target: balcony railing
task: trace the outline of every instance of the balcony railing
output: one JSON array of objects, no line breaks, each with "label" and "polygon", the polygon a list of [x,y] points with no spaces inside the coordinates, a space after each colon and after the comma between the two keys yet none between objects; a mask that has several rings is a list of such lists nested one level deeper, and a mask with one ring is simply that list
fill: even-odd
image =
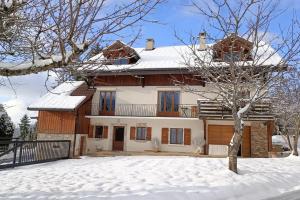
[{"label": "balcony railing", "polygon": [[[220,101],[200,100],[198,100],[199,112],[198,110],[199,116],[199,118],[204,119],[214,119],[218,120],[219,119],[232,119],[232,110],[222,105]],[[274,118],[274,114],[272,111],[272,104],[268,101],[262,101],[255,104],[254,105],[251,109],[244,117],[245,120],[269,120]]]},{"label": "balcony railing", "polygon": [[143,117],[172,117],[193,118],[197,118],[198,116],[198,112],[197,114],[198,109],[196,104],[193,105],[189,104],[182,104],[178,105],[178,110],[176,107],[174,111],[166,112],[162,112],[158,109],[158,105],[156,104],[116,104],[114,109],[108,109],[109,111],[106,112],[105,109],[101,111],[99,105],[100,104],[95,104],[93,105],[92,106],[92,115],[95,116],[122,116]]}]

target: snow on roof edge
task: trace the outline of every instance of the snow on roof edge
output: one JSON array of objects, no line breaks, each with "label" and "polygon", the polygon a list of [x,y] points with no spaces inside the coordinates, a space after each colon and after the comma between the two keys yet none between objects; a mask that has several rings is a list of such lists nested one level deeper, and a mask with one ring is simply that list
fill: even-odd
[{"label": "snow on roof edge", "polygon": [[67,81],[58,86],[40,98],[35,102],[31,104],[26,108],[29,110],[62,110],[71,111],[75,109],[80,104],[85,100],[86,96],[70,96],[73,91],[74,91],[81,86],[84,82],[85,81]]}]

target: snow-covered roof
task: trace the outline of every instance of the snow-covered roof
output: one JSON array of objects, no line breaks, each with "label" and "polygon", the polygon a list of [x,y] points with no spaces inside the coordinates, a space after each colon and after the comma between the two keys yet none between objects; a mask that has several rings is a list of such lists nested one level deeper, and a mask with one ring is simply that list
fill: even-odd
[{"label": "snow-covered roof", "polygon": [[54,89],[43,96],[35,102],[28,107],[29,110],[49,110],[53,109],[58,110],[73,110],[81,103],[85,100],[86,96],[70,96],[72,92],[82,85],[85,81],[67,81],[69,82],[65,82],[58,86]]},{"label": "snow-covered roof", "polygon": [[[132,48],[136,51],[140,58],[137,63],[133,64],[117,65],[106,65],[103,70],[112,71],[116,71],[125,69],[134,70],[147,70],[164,69],[183,68],[187,67],[183,64],[182,60],[181,55],[180,53],[188,50],[189,49],[185,46],[168,46],[164,47],[158,47],[152,50],[146,50],[143,48]],[[91,60],[96,62],[98,61],[102,62],[101,61],[105,59],[102,53],[100,53],[92,58]],[[95,65],[91,65],[89,66],[84,66],[85,69],[89,69],[91,70],[96,69],[99,67]]]},{"label": "snow-covered roof", "polygon": [[[106,71],[141,70],[158,70],[179,69],[183,69],[188,67],[185,63],[185,58],[193,57],[192,53],[191,48],[196,49],[200,48],[196,45],[192,46],[183,45],[178,46],[172,46],[158,47],[152,50],[146,50],[143,48],[133,48],[139,56],[140,58],[137,62],[133,64],[111,65],[106,65],[100,68],[98,64],[106,60],[102,53],[99,54],[91,58],[91,62],[98,63],[94,64],[84,65],[82,69],[89,70],[95,70],[100,69]],[[278,65],[282,60],[281,56],[277,53],[274,53],[274,50],[271,46],[264,42],[260,42],[256,47],[255,45],[252,51],[256,53],[255,57],[257,60],[253,62],[266,66],[271,65]],[[200,51],[196,51],[199,57],[211,64],[212,58],[212,48],[206,48],[209,50]],[[223,62],[213,62],[213,65],[217,66],[222,65],[227,65]],[[252,61],[248,61],[244,63],[244,65],[248,63],[250,66]],[[211,47],[215,44],[208,44],[207,47]]]}]

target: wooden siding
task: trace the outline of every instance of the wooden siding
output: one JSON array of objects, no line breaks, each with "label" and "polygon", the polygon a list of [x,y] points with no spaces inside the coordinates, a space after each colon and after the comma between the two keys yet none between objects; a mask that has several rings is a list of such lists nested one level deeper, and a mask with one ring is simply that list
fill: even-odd
[{"label": "wooden siding", "polygon": [[113,64],[112,60],[122,58],[128,59],[128,64],[131,64],[136,63],[139,58],[139,57],[135,50],[119,41],[117,41],[111,45],[103,50],[102,52],[104,56],[107,60],[106,63],[109,64]]},{"label": "wooden siding", "polygon": [[95,93],[95,89],[91,88],[88,88],[90,87],[86,84],[83,84],[71,93],[71,96],[86,96],[86,99],[88,99]]},{"label": "wooden siding", "polygon": [[90,98],[90,100],[85,102],[85,103],[80,106],[79,107],[77,111],[76,128],[76,134],[89,134],[90,119],[85,117],[86,115],[90,115],[91,113],[92,100]]},{"label": "wooden siding", "polygon": [[[229,145],[230,142],[233,135],[234,129],[235,128],[231,125],[208,125],[208,144],[225,145]],[[251,127],[247,126],[243,128],[244,129],[242,145],[242,156],[245,157],[250,157],[251,155],[251,140],[250,135],[251,131]]]},{"label": "wooden siding", "polygon": [[234,36],[230,36],[213,45],[214,55],[214,60],[217,61],[223,61],[226,53],[232,52],[232,53],[236,52],[240,53],[241,59],[242,60],[252,60],[251,53],[250,53],[253,47],[253,43],[252,43],[248,41],[243,38],[236,36],[232,35]]},{"label": "wooden siding", "polygon": [[46,111],[39,111],[38,118],[38,132],[42,133],[63,134],[74,134],[75,132],[75,126],[76,116],[74,112],[66,112]]},{"label": "wooden siding", "polygon": [[188,74],[184,75],[184,74],[171,75],[167,74],[163,74],[159,75],[142,75],[138,76],[128,75],[103,76],[98,76],[94,78],[94,82],[95,86],[174,86],[172,85],[183,83],[181,84],[198,85],[204,85],[204,83],[200,78],[192,76],[193,75]]},{"label": "wooden siding", "polygon": [[242,149],[242,156],[245,157],[251,157],[251,128],[250,126],[246,126],[245,125],[243,134]]}]

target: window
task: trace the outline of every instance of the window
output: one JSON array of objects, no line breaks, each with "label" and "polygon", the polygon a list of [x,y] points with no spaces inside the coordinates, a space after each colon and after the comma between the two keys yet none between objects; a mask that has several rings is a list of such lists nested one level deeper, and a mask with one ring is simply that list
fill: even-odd
[{"label": "window", "polygon": [[136,140],[146,140],[147,130],[147,128],[145,127],[137,127],[136,138]]},{"label": "window", "polygon": [[128,59],[126,58],[120,58],[113,60],[113,64],[116,65],[123,65],[128,64]]},{"label": "window", "polygon": [[171,128],[170,131],[170,144],[183,144],[183,128]]},{"label": "window", "polygon": [[244,99],[250,99],[250,91],[248,90],[243,90],[238,92],[239,96],[240,96]]},{"label": "window", "polygon": [[111,91],[103,91],[101,92],[100,93],[100,112],[106,112],[104,113],[114,112],[115,110],[115,92]]},{"label": "window", "polygon": [[103,126],[96,126],[95,137],[96,138],[103,138],[103,130],[104,130]]},{"label": "window", "polygon": [[178,91],[162,91],[158,93],[159,98],[158,99],[159,108],[159,112],[178,112],[179,110],[179,102],[180,92]]},{"label": "window", "polygon": [[240,61],[241,59],[241,53],[239,52],[227,52],[225,53],[224,54],[224,61],[227,62],[233,62]]}]

